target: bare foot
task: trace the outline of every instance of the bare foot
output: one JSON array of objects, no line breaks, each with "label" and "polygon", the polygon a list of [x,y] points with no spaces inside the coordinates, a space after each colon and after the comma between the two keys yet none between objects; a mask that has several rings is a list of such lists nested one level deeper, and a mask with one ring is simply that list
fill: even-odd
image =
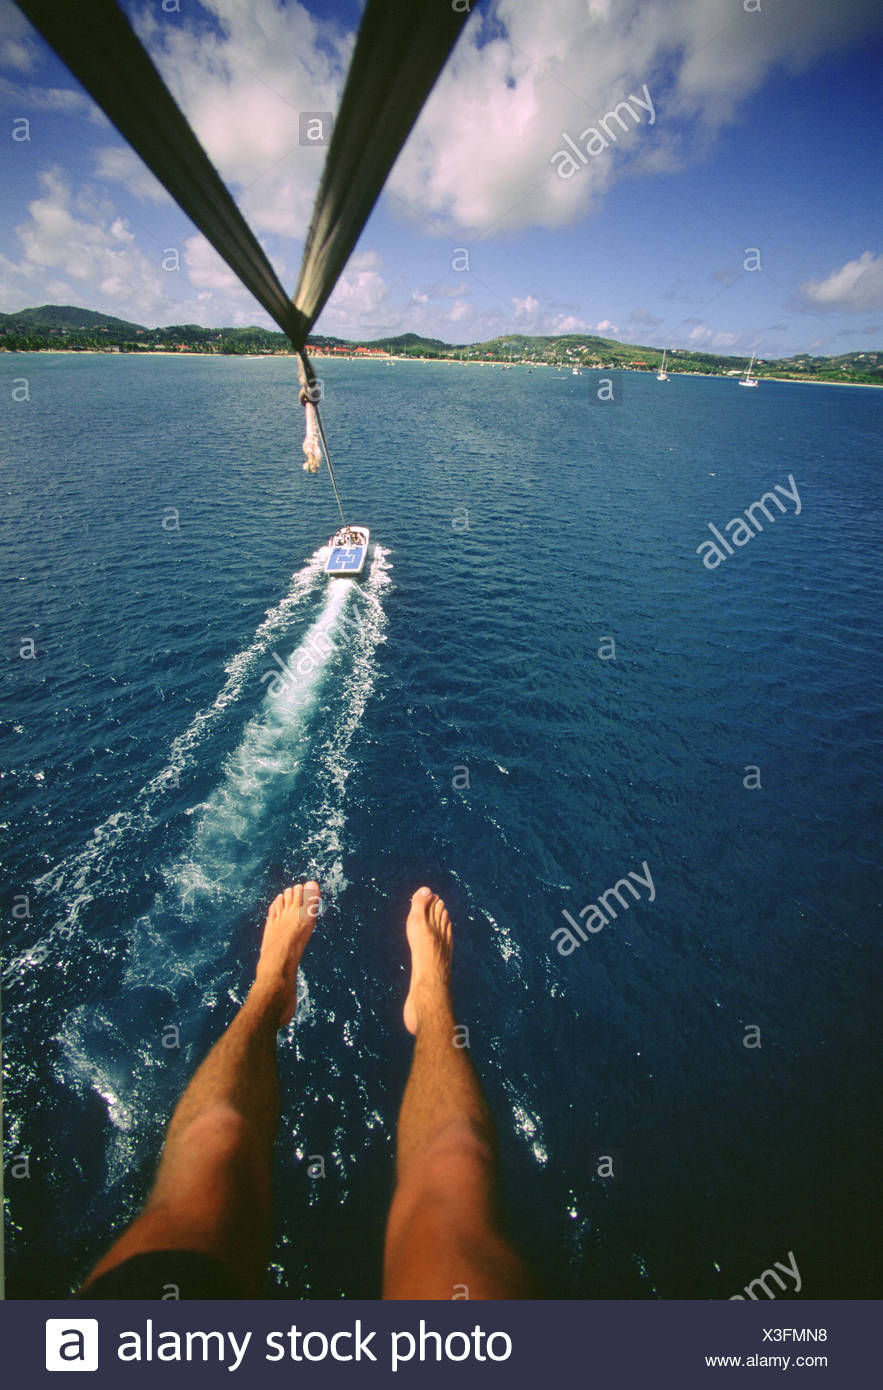
[{"label": "bare foot", "polygon": [[443,901],[427,887],[421,887],[413,896],[406,924],[406,932],[412,955],[412,972],[409,992],[404,1007],[404,1022],[410,1032],[416,1035],[421,1016],[427,1004],[440,997],[445,1003],[449,1002],[450,965],[452,952],[451,922]]},{"label": "bare foot", "polygon": [[309,880],[305,885],[298,884],[285,889],[271,904],[267,915],[253,990],[257,996],[279,1009],[279,1027],[285,1026],[293,1018],[296,1006],[296,983],[297,969],[304,950],[313,930],[320,900],[319,884]]}]

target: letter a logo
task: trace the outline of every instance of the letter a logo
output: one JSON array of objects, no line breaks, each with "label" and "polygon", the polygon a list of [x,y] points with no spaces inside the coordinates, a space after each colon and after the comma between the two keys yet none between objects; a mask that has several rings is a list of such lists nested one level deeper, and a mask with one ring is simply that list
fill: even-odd
[{"label": "letter a logo", "polygon": [[46,1320],[46,1371],[98,1371],[98,1320],[93,1318],[63,1318]]}]

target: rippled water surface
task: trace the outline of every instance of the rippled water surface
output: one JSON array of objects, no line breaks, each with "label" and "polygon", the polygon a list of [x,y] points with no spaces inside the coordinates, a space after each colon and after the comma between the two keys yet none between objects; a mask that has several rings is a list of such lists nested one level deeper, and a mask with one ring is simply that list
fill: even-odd
[{"label": "rippled water surface", "polygon": [[[2,434],[4,1018],[8,1293],[17,1298],[65,1294],[143,1199],[171,1105],[248,987],[267,901],[294,877],[317,875],[326,906],[305,961],[296,1024],[282,1040],[283,1119],[277,1153],[272,1287],[280,1297],[377,1296],[396,1118],[411,1049],[400,1018],[407,977],[402,923],[409,893],[426,881],[443,893],[454,917],[456,1003],[499,1124],[512,1226],[554,1296],[726,1298],[793,1250],[805,1297],[873,1295],[875,1284],[874,1181],[879,791],[878,599],[880,392],[771,383],[746,393],[732,381],[628,375],[621,406],[594,405],[586,377],[436,364],[324,363],[326,424],[351,519],[371,526],[372,554],[364,582],[325,581],[316,552],[336,523],[329,478],[303,474],[293,366],[289,361],[29,355],[2,359]],[[711,571],[696,547],[790,475],[800,498]],[[601,930],[552,938],[559,929],[618,883]],[[13,379],[27,377],[30,401],[12,401]],[[309,1176],[310,1155],[325,1157],[325,1178]]]}]

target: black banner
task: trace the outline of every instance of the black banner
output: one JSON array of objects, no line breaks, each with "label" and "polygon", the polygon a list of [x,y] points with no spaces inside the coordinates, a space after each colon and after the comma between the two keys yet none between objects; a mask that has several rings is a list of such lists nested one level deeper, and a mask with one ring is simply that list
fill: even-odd
[{"label": "black banner", "polygon": [[801,1375],[797,1383],[840,1388],[871,1383],[879,1305],[872,1302],[799,1301],[490,1303],[254,1302],[83,1302],[25,1302],[0,1304],[4,1378],[7,1384],[46,1385],[57,1371],[77,1370],[97,1377],[90,1384],[124,1389],[158,1384],[204,1386],[243,1383],[250,1387],[430,1385],[544,1387],[552,1374],[556,1383],[618,1387],[675,1386],[680,1390],[733,1382],[734,1372],[763,1370]]}]

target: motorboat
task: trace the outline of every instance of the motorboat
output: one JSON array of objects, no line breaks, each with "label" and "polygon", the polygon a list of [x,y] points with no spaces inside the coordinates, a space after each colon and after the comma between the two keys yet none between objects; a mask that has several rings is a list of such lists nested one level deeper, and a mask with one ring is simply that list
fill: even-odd
[{"label": "motorboat", "polygon": [[362,526],[344,525],[330,539],[328,545],[328,555],[323,569],[326,574],[336,577],[357,577],[362,574],[367,558],[370,533],[368,529]]}]

